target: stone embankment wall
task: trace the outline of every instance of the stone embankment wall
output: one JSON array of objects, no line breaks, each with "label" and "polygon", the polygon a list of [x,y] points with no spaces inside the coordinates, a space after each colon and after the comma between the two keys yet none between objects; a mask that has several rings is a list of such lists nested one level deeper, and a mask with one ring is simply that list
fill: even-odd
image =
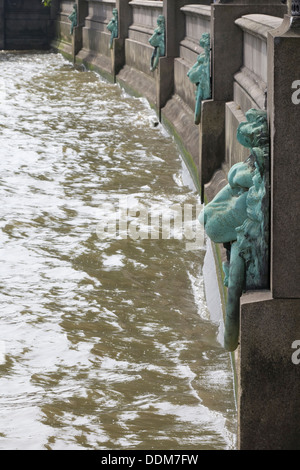
[{"label": "stone embankment wall", "polygon": [[[237,363],[237,395],[239,422],[238,437],[239,449],[300,449],[300,365],[292,348],[300,347],[300,313],[299,270],[297,256],[299,252],[299,225],[297,213],[299,205],[299,162],[300,134],[296,130],[300,116],[300,63],[299,59],[300,39],[299,0],[291,0],[284,6],[280,0],[219,0],[215,1],[155,0],[77,0],[78,12],[78,25],[71,36],[68,18],[73,4],[73,0],[61,0],[57,5],[56,40],[52,45],[77,63],[97,70],[107,79],[117,82],[133,94],[146,97],[160,119],[175,137],[203,200],[206,204],[226,185],[228,172],[235,163],[245,161],[250,152],[237,141],[237,130],[249,109],[263,110],[267,112],[270,136],[270,201],[269,283],[267,287],[243,294],[240,300],[240,337],[238,349],[233,356]],[[203,33],[211,33],[211,98],[202,101],[200,125],[194,123],[196,85],[186,75],[203,50],[199,42]],[[165,54],[159,60],[159,66],[153,71],[149,70],[153,48],[148,42],[157,26],[158,15],[163,15],[166,23]],[[221,278],[221,262],[226,259],[226,252],[222,246],[208,242],[208,253],[215,268],[215,277]],[[119,11],[119,36],[113,40],[113,49],[109,48],[110,32],[106,29],[115,8]],[[208,294],[211,306],[223,301],[222,283],[216,284],[220,291]]]},{"label": "stone embankment wall", "polygon": [[53,28],[53,22],[51,16],[51,9],[43,6],[40,0],[0,0],[0,49],[12,50],[39,49],[44,49],[48,48],[54,33]]},{"label": "stone embankment wall", "polygon": [[[71,57],[78,63],[82,62],[88,67],[93,67],[108,79],[116,81],[133,93],[146,97],[157,112],[160,118],[175,136],[186,158],[197,186],[207,201],[214,195],[214,187],[219,188],[216,178],[225,178],[231,162],[231,149],[235,150],[234,159],[241,160],[245,153],[245,149],[235,142],[235,129],[249,104],[264,108],[264,92],[256,100],[251,100],[252,90],[248,93],[250,97],[242,109],[237,99],[237,110],[233,110],[239,82],[242,81],[242,89],[252,88],[251,78],[243,64],[243,29],[237,20],[250,14],[256,15],[261,14],[282,19],[286,9],[279,0],[250,2],[244,1],[233,2],[229,5],[217,4],[210,5],[210,1],[189,2],[185,0],[131,0],[83,0],[78,2],[79,13],[78,26],[71,37],[68,17],[72,10],[73,0],[60,0],[58,7],[58,16],[56,40],[53,44],[55,48]],[[187,73],[203,50],[198,43],[203,32],[210,32],[212,39],[212,99],[204,103],[203,118],[200,126],[194,125],[195,98],[196,86],[187,78]],[[154,72],[150,71],[150,62],[153,48],[148,42],[155,29],[157,18],[162,13],[166,19],[166,55],[160,59],[160,68]],[[116,6],[119,11],[119,35],[111,52],[109,46],[110,34],[106,27],[112,16],[112,11]],[[204,186],[212,181],[215,176],[214,182],[207,191],[205,196]],[[248,47],[254,51],[257,44],[253,42]],[[223,168],[225,173],[216,175],[216,171]],[[277,25],[270,20],[269,30]],[[256,83],[257,77],[254,69],[252,79]],[[266,49],[263,50],[262,60],[266,60]],[[258,86],[262,91],[264,78]],[[258,37],[254,26],[253,37]],[[266,42],[266,37],[261,41]]]}]

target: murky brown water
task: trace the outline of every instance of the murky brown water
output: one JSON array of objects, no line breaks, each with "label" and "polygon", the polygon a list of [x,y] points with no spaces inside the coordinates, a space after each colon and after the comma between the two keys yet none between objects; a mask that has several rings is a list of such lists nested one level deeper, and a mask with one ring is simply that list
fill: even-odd
[{"label": "murky brown water", "polygon": [[1,266],[0,289],[0,449],[198,449],[229,449],[235,447],[236,415],[230,359],[217,341],[218,325],[211,323],[205,303],[201,271],[205,249],[188,250],[185,239],[142,239],[119,235],[102,238],[98,232],[107,220],[107,206],[124,200],[165,212],[173,205],[198,204],[198,195],[185,181],[182,163],[172,140],[160,126],[154,126],[155,116],[144,100],[129,97],[115,85],[105,83],[94,73],[77,71],[59,55],[1,53],[0,58],[0,149],[1,155],[0,260]]}]

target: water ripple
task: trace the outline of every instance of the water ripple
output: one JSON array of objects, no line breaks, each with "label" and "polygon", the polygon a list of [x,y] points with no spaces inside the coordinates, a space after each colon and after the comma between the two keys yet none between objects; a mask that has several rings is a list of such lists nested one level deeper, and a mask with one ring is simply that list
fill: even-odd
[{"label": "water ripple", "polygon": [[1,303],[0,324],[0,449],[227,449],[235,446],[235,410],[230,362],[217,340],[218,326],[210,321],[205,302],[201,273],[204,250],[187,251],[183,239],[136,239],[119,237],[100,239],[97,235],[98,223],[107,221],[107,207],[116,207],[120,197],[127,197],[131,205],[131,224],[136,220],[135,207],[151,207],[154,216],[176,204],[199,204],[198,195],[184,180],[184,167],[173,141],[161,126],[153,126],[156,117],[144,99],[131,98],[117,86],[104,82],[93,72],[78,72],[58,54],[26,54],[0,53],[0,78],[5,82],[5,98],[1,101],[0,128],[1,166],[0,193],[2,202],[0,210],[0,299]]}]

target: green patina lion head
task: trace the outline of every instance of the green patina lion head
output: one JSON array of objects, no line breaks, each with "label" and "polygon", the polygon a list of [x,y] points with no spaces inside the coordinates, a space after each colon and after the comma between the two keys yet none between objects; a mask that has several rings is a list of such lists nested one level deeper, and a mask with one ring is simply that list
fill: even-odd
[{"label": "green patina lion head", "polygon": [[159,57],[165,56],[165,19],[163,15],[159,15],[158,19],[157,20],[157,27],[154,31],[153,35],[150,37],[149,42],[154,48],[154,50],[151,59],[151,64],[150,68],[152,72],[154,70],[158,67]]},{"label": "green patina lion head", "polygon": [[268,142],[268,128],[265,111],[251,109],[246,114],[247,121],[240,124],[237,133],[237,140],[244,146],[252,150],[251,156],[246,161],[235,164],[230,170],[228,174],[228,183],[204,209],[200,215],[200,222],[203,223],[207,234],[211,240],[217,243],[225,243],[232,242],[237,240],[237,228],[241,226],[248,216],[247,207],[247,199],[249,189],[257,184],[257,173],[262,174],[264,170],[264,153],[260,149],[265,147]]},{"label": "green patina lion head", "polygon": [[266,112],[261,110],[251,109],[246,114],[246,121],[240,124],[237,133],[237,139],[245,147],[251,149],[251,154],[246,161],[235,164],[228,173],[228,183],[203,210],[198,219],[204,226],[208,236],[214,243],[223,243],[226,247],[229,260],[223,264],[225,276],[224,284],[228,287],[228,295],[226,307],[226,312],[224,342],[225,348],[232,351],[238,347],[239,323],[239,303],[240,297],[245,289],[266,288],[268,281],[268,236],[269,232],[268,189],[269,136]]},{"label": "green patina lion head", "polygon": [[204,32],[200,40],[200,45],[205,50],[197,58],[196,62],[189,70],[187,74],[189,80],[197,86],[196,94],[195,117],[195,124],[199,124],[201,119],[201,105],[202,101],[211,98],[211,90],[210,67],[210,34]]},{"label": "green patina lion head", "polygon": [[68,19],[71,21],[70,34],[73,35],[74,28],[76,27],[78,23],[77,22],[77,5],[75,2],[73,5],[73,9],[72,13],[68,16]]},{"label": "green patina lion head", "polygon": [[113,16],[109,23],[108,22],[107,28],[111,33],[110,41],[109,45],[111,50],[113,46],[113,39],[117,38],[118,36],[118,10],[119,9],[115,8],[113,10]]}]

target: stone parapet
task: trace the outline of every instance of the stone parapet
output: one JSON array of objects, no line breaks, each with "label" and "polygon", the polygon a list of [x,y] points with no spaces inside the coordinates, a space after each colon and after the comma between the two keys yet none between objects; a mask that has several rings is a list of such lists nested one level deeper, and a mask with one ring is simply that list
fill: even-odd
[{"label": "stone parapet", "polygon": [[244,113],[251,107],[257,107],[264,110],[266,106],[267,78],[268,73],[267,62],[267,40],[268,32],[279,27],[282,22],[281,18],[265,15],[245,15],[234,22],[243,30],[243,65],[240,71],[235,75],[234,92],[234,101],[240,106]]},{"label": "stone parapet", "polygon": [[189,106],[194,113],[195,108],[195,99],[196,87],[187,77],[187,73],[197,60],[198,55],[203,51],[202,47],[198,44],[203,33],[208,32],[210,33],[210,20],[211,6],[196,5],[187,5],[180,9],[184,16],[185,27],[184,30],[185,31],[183,39],[179,42],[179,56],[174,59],[174,66],[175,70],[174,77],[174,92],[180,96]]}]

